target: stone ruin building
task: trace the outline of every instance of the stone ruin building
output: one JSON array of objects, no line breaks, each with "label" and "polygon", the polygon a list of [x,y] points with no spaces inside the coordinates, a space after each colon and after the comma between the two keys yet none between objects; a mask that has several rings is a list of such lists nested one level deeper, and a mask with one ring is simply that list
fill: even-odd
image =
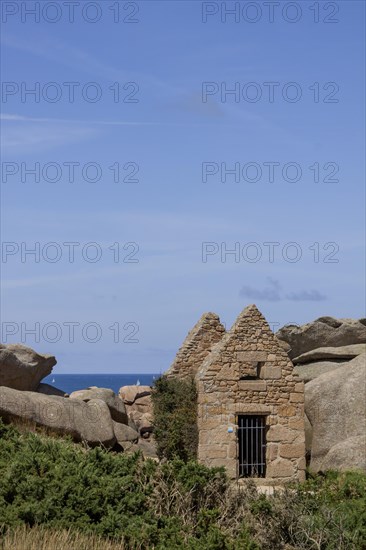
[{"label": "stone ruin building", "polygon": [[304,384],[293,371],[293,365],[286,352],[255,305],[250,305],[243,310],[230,330],[226,332],[217,315],[210,313],[204,314],[186,338],[167,374],[168,377],[195,378],[198,392],[198,460],[208,466],[224,466],[232,479],[251,477],[258,483],[264,485],[275,485],[290,481],[305,480]]}]

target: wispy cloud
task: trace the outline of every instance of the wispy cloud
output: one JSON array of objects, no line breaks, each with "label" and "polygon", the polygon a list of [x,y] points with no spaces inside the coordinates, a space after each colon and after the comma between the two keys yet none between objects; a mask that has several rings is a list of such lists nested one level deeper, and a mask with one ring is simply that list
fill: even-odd
[{"label": "wispy cloud", "polygon": [[324,301],[328,297],[317,290],[302,290],[283,294],[281,290],[281,286],[278,280],[267,277],[268,286],[262,289],[260,289],[245,285],[240,289],[239,296],[260,301],[269,301],[271,302],[288,300],[289,301]]},{"label": "wispy cloud", "polygon": [[67,144],[81,142],[98,135],[98,127],[139,126],[155,126],[164,125],[164,123],[158,122],[131,121],[121,120],[94,120],[64,119],[41,117],[35,117],[9,113],[4,113],[0,115],[0,119],[3,123],[3,129],[1,146],[4,153],[16,151],[18,153],[23,153],[47,150]]},{"label": "wispy cloud", "polygon": [[49,123],[56,123],[79,124],[97,125],[118,126],[139,126],[160,125],[164,123],[158,122],[129,121],[119,120],[110,121],[106,120],[96,120],[90,119],[86,120],[78,119],[61,119],[57,118],[37,117],[33,117],[16,114],[10,114],[4,113],[0,115],[0,120],[11,122],[26,122]]},{"label": "wispy cloud", "polygon": [[90,119],[86,120],[78,119],[64,119],[41,117],[33,117],[15,114],[10,114],[4,113],[0,115],[0,120],[11,122],[25,122],[48,123],[54,123],[77,124],[83,125],[120,126],[201,126],[201,123],[181,122],[144,121],[111,120],[100,120]]},{"label": "wispy cloud", "polygon": [[181,93],[184,89],[154,75],[134,70],[127,71],[118,67],[113,66],[104,60],[99,60],[95,54],[91,54],[81,48],[73,46],[66,42],[57,40],[53,36],[52,41],[44,36],[38,36],[35,42],[9,34],[3,37],[1,41],[4,45],[23,52],[45,59],[55,62],[78,71],[92,76],[110,81],[136,81],[141,84],[143,81],[150,90],[154,88],[161,94]]},{"label": "wispy cloud", "polygon": [[316,290],[312,290],[308,291],[304,290],[302,291],[290,293],[286,295],[286,299],[292,301],[323,301],[327,299],[326,295],[323,294]]},{"label": "wispy cloud", "polygon": [[197,92],[193,93],[180,96],[179,99],[172,103],[172,106],[177,108],[187,113],[206,117],[215,118],[222,118],[225,114],[223,107],[217,102],[211,102],[203,103],[201,94]]},{"label": "wispy cloud", "polygon": [[268,277],[267,279],[269,286],[263,289],[258,289],[248,286],[244,285],[240,291],[240,296],[243,297],[255,300],[268,301],[272,302],[281,300],[280,292],[279,291],[280,287],[278,281],[271,279],[273,278]]},{"label": "wispy cloud", "polygon": [[24,153],[45,150],[55,147],[59,147],[68,143],[74,143],[86,140],[96,135],[96,130],[87,125],[70,124],[68,121],[54,121],[51,119],[44,119],[30,118],[19,115],[3,114],[1,118],[3,125],[2,139],[1,144],[3,152],[11,152]]},{"label": "wispy cloud", "polygon": [[[224,119],[230,119],[231,125],[235,120],[235,125],[240,121],[250,122],[267,126],[269,122],[262,116],[254,113],[249,109],[242,106],[238,110],[238,105],[223,104],[212,98],[206,103],[202,103],[200,80],[187,86],[187,81],[172,81],[154,74],[133,70],[126,70],[111,65],[97,56],[65,42],[58,41],[53,38],[51,42],[46,36],[39,36],[36,43],[14,35],[3,36],[1,42],[6,46],[39,57],[92,76],[96,78],[111,82],[136,82],[142,89],[149,90],[149,94],[163,112],[172,107],[182,114],[190,114],[194,116],[200,116],[218,120],[221,124]],[[105,124],[118,125],[133,124],[135,123],[104,122]],[[103,121],[94,121],[93,123],[103,124]],[[217,51],[223,49],[221,44]]]}]

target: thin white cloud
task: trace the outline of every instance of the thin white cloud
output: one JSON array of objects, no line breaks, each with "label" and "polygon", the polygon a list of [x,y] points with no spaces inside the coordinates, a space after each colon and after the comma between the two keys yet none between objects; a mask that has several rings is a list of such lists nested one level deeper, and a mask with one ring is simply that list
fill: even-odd
[{"label": "thin white cloud", "polygon": [[161,93],[169,94],[173,92],[178,93],[183,92],[182,88],[176,86],[154,75],[132,71],[125,71],[118,67],[114,67],[103,61],[98,60],[95,54],[91,55],[87,52],[81,49],[62,42],[58,41],[53,37],[51,41],[44,37],[37,36],[37,43],[11,35],[3,36],[1,42],[6,46],[46,59],[53,61],[93,76],[113,81],[135,81],[139,83],[143,82],[148,86],[150,90],[154,87]]},{"label": "thin white cloud", "polygon": [[140,121],[110,120],[96,120],[90,119],[86,120],[78,119],[64,119],[41,117],[32,117],[21,115],[4,113],[0,115],[0,120],[11,122],[25,122],[48,123],[61,123],[70,124],[91,125],[114,126],[201,126],[204,124],[198,123],[184,123],[180,122]]},{"label": "thin white cloud", "polygon": [[61,146],[67,143],[73,143],[83,141],[90,138],[97,133],[95,129],[85,126],[54,123],[45,125],[36,120],[22,118],[15,116],[1,120],[7,121],[3,126],[1,145],[3,152],[10,152],[25,153],[48,149]]}]

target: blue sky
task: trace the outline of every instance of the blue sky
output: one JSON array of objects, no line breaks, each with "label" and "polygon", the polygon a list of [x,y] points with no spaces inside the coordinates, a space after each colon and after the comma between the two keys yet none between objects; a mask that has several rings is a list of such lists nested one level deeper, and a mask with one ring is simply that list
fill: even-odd
[{"label": "blue sky", "polygon": [[[50,22],[56,12],[40,13],[39,23],[20,10],[36,2],[7,2],[2,25],[2,145],[2,341],[24,343],[40,351],[57,355],[56,372],[158,372],[166,370],[189,329],[205,311],[215,311],[228,328],[245,305],[255,302],[275,329],[288,322],[304,323],[323,315],[358,318],[364,315],[364,76],[364,2],[319,2],[319,23],[314,22],[313,2],[296,2],[294,9],[281,2],[271,24],[263,1],[255,24],[245,20],[256,17],[246,1],[240,3],[239,21],[220,12],[221,3],[192,1],[119,2],[121,21],[113,22],[112,2],[105,0],[86,13],[90,19],[99,14],[99,22],[86,21],[77,5],[73,24],[62,1],[59,21]],[[241,170],[222,181],[222,167]],[[39,163],[39,182],[27,171]],[[203,24],[201,11],[217,9]],[[39,258],[23,251],[39,246]],[[302,10],[298,22],[285,21],[296,16],[295,7]],[[38,85],[40,95],[23,94]],[[273,163],[274,181],[269,182],[269,163]],[[217,171],[202,181],[202,170]],[[240,96],[223,94],[236,86]],[[75,181],[70,181],[70,163],[74,163]],[[274,98],[269,100],[269,82],[273,82]],[[204,99],[205,82],[213,92]],[[70,81],[74,88],[74,102],[69,97]],[[74,262],[70,261],[70,242],[74,247]],[[118,164],[119,182],[112,181]],[[224,253],[235,248],[237,255]],[[101,99],[91,102],[97,92]],[[130,17],[138,22],[122,22]]]}]

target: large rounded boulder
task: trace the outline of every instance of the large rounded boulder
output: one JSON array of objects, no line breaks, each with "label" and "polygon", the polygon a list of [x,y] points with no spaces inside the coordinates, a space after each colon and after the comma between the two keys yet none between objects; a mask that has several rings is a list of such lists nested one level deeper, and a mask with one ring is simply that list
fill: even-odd
[{"label": "large rounded boulder", "polygon": [[123,424],[128,424],[128,417],[125,405],[122,399],[121,399],[110,389],[93,386],[86,389],[75,391],[71,393],[69,397],[73,400],[77,399],[86,402],[96,399],[99,399],[105,402],[109,409],[113,420]]},{"label": "large rounded boulder", "polygon": [[5,386],[17,390],[32,391],[36,391],[42,379],[51,373],[53,367],[57,362],[55,357],[50,355],[41,355],[37,353],[32,349],[21,344],[0,344],[0,386]]},{"label": "large rounded boulder", "polygon": [[366,470],[366,451],[364,438],[366,431],[366,415],[365,400],[366,378],[366,354],[362,354],[340,367],[330,372],[324,373],[306,384],[305,389],[305,411],[309,422],[308,431],[308,445],[311,449],[310,469],[316,472],[334,468],[342,470],[349,469],[357,469]]},{"label": "large rounded boulder", "polygon": [[107,448],[113,447],[116,441],[113,424],[108,406],[102,399],[92,399],[87,402],[77,399],[73,399],[33,392],[21,391],[5,387],[0,387],[0,417],[9,422],[16,422],[44,427],[52,433],[71,436],[76,442],[84,442],[91,446],[103,445]]}]

